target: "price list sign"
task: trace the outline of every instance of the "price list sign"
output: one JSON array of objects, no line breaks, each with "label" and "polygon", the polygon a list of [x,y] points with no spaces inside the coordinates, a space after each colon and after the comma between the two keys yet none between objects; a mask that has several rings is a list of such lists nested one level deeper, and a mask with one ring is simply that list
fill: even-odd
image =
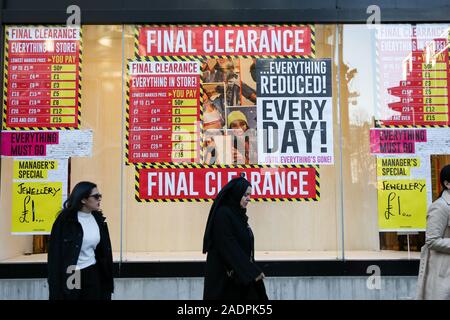
[{"label": "price list sign", "polygon": [[448,54],[440,54],[436,55],[433,62],[426,63],[424,53],[414,51],[411,55],[412,62],[410,71],[406,72],[406,80],[400,81],[399,86],[387,89],[391,95],[399,97],[400,101],[389,104],[389,107],[394,110],[400,112],[400,114],[392,117],[391,121],[385,121],[384,124],[395,125],[418,125],[423,126],[432,125],[447,126],[449,122],[448,95]]},{"label": "price list sign", "polygon": [[130,61],[129,66],[129,122],[128,161],[132,163],[177,162],[199,162],[200,154],[199,136],[200,132],[200,62],[192,61],[167,62],[163,61]]},{"label": "price list sign", "polygon": [[17,128],[37,128],[41,129],[72,128],[79,128],[79,74],[81,67],[81,43],[80,28],[64,27],[6,27],[6,51],[4,89],[4,104],[3,127],[12,129]]},{"label": "price list sign", "polygon": [[[448,38],[438,37],[428,42],[425,48],[413,50],[408,54],[403,61],[404,78],[395,86],[389,87],[386,92],[399,100],[388,104],[389,108],[397,113],[390,118],[380,121],[380,124],[387,126],[439,126],[441,127],[450,125],[449,118],[450,114],[448,106],[449,98],[449,80],[450,76],[448,42]],[[419,48],[414,38],[412,48]]]}]

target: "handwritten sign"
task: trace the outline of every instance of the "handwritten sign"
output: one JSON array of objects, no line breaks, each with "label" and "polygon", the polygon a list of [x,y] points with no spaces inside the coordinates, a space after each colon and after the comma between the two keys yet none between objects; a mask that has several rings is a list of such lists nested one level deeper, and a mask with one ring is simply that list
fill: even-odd
[{"label": "handwritten sign", "polygon": [[424,231],[426,227],[427,197],[426,179],[414,179],[410,180],[378,180],[378,218],[380,231]]},{"label": "handwritten sign", "polygon": [[63,182],[14,182],[12,190],[12,234],[50,234],[52,226],[57,214],[61,208],[63,197]]},{"label": "handwritten sign", "polygon": [[434,154],[450,154],[450,128],[427,128],[427,143],[420,143],[416,144],[416,153],[429,154],[427,155]]},{"label": "handwritten sign", "polygon": [[57,144],[47,146],[47,157],[59,159],[66,159],[70,157],[92,157],[93,136],[93,132],[91,128],[86,130],[79,130],[59,131],[59,143]]},{"label": "handwritten sign", "polygon": [[13,164],[12,212],[12,234],[49,234],[57,213],[61,210],[63,202],[67,198],[68,160],[44,158],[38,160],[31,158],[15,158]]}]

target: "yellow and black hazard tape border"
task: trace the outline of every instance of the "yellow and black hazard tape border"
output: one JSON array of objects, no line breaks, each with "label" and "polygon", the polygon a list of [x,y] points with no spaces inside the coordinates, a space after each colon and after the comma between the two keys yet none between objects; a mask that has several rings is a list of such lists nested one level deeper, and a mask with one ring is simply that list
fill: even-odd
[{"label": "yellow and black hazard tape border", "polygon": [[80,31],[79,49],[78,82],[78,87],[77,91],[78,99],[78,112],[76,116],[77,127],[7,127],[7,111],[8,79],[9,57],[9,37],[8,32],[9,28],[20,27],[38,28],[41,27],[67,27],[64,25],[21,25],[19,26],[6,26],[5,29],[4,42],[5,46],[4,55],[4,68],[3,91],[3,111],[2,128],[3,130],[24,131],[54,130],[75,130],[80,129],[81,123],[81,101],[82,93],[81,95],[82,85],[81,86],[82,78],[82,26],[79,27]]},{"label": "yellow and black hazard tape border", "polygon": [[130,81],[131,77],[129,73],[129,65],[132,60],[128,58],[126,65],[126,77],[125,75],[126,81],[126,102],[125,109],[126,107],[125,114],[125,153],[124,157],[125,157],[124,161],[126,165],[130,165],[129,158],[129,152],[130,122]]},{"label": "yellow and black hazard tape border", "polygon": [[274,58],[315,58],[315,26],[312,24],[206,24],[200,25],[164,24],[152,25],[136,25],[134,33],[135,39],[135,55],[136,59],[142,58],[146,59],[151,57],[147,56],[145,57],[139,55],[139,34],[140,28],[151,27],[171,27],[175,28],[180,27],[301,27],[308,26],[311,31],[311,55],[197,55],[175,56],[160,56],[158,61],[190,61],[194,59],[198,59],[204,61],[208,59],[226,59],[234,57],[235,58],[263,58],[267,59]]},{"label": "yellow and black hazard tape border", "polygon": [[[316,197],[312,198],[252,198],[251,201],[256,202],[312,202],[320,200],[320,180],[319,165],[212,165],[190,164],[161,164],[145,168],[160,169],[169,169],[167,168],[175,169],[198,168],[203,168],[210,169],[214,168],[231,169],[239,169],[258,168],[262,169],[271,168],[315,168],[315,179]],[[146,169],[144,168],[135,167],[135,198],[137,202],[145,202],[149,203],[158,202],[163,202],[167,203],[174,202],[211,202],[215,199],[211,198],[192,199],[190,198],[176,199],[142,199],[139,197],[140,185],[140,169]]]},{"label": "yellow and black hazard tape border", "polygon": [[82,39],[83,39],[82,31],[82,27],[80,24],[80,32],[79,51],[79,55],[78,76],[78,110],[77,121],[78,125],[77,128],[69,128],[72,129],[80,129],[81,125],[81,110],[82,102],[81,104],[82,96],[82,61],[83,43]]},{"label": "yellow and black hazard tape border", "polygon": [[[448,128],[450,125],[384,125],[382,122],[384,121],[379,119],[374,121],[375,128],[381,128],[392,129],[399,128],[397,129],[430,128]],[[376,92],[375,90],[377,104],[376,105],[379,110],[382,104],[381,100],[380,89],[381,84],[380,73],[381,72],[380,67],[380,62],[379,64],[380,59],[379,54],[378,45],[375,45],[375,62],[376,62],[375,66],[375,70],[376,82],[375,80],[376,88]],[[380,29],[376,28],[376,35],[377,33],[376,39],[382,36],[378,36]],[[450,47],[449,49],[449,62],[450,60]],[[449,41],[450,39],[450,28],[449,30]]]},{"label": "yellow and black hazard tape border", "polygon": [[375,120],[375,128],[397,129],[410,129],[437,128],[447,128],[450,126],[448,125],[386,125],[382,124],[382,120]]},{"label": "yellow and black hazard tape border", "polygon": [[[176,62],[187,61],[196,61],[203,62],[208,59],[233,58],[239,59],[240,58],[315,58],[315,26],[311,24],[306,25],[304,24],[241,24],[205,24],[203,25],[135,25],[134,31],[135,49],[135,59],[127,59],[126,92],[126,125],[125,159],[124,161],[126,165],[134,164],[138,168],[142,168],[150,166],[157,166],[162,164],[158,162],[142,163],[129,163],[129,132],[130,126],[129,122],[130,116],[130,88],[129,63],[143,61],[147,62],[158,61]],[[279,55],[261,55],[255,56],[242,55],[206,56],[197,55],[187,56],[139,56],[139,32],[141,27],[272,27],[274,26],[284,26],[288,27],[299,26],[308,26],[311,31],[311,55],[291,55],[287,56]],[[200,86],[200,132],[202,132],[203,120],[203,84],[201,81]],[[203,149],[200,145],[200,159],[203,159]],[[184,167],[193,163],[183,163]],[[171,162],[164,163],[168,165],[174,164]],[[201,140],[199,136],[200,144]]]},{"label": "yellow and black hazard tape border", "polygon": [[3,100],[2,105],[3,109],[2,124],[2,129],[6,130],[7,129],[7,95],[8,81],[9,49],[9,45],[8,26],[5,27],[4,42],[4,67],[3,74],[4,72],[3,87]]}]

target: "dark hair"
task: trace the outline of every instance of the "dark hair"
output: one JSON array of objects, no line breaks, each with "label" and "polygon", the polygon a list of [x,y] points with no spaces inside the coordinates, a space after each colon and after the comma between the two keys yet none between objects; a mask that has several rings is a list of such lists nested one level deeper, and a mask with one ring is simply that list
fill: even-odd
[{"label": "dark hair", "polygon": [[218,85],[215,87],[215,91],[219,94],[224,94],[224,86],[222,85]]},{"label": "dark hair", "polygon": [[64,203],[62,212],[76,212],[80,210],[82,206],[81,200],[89,197],[93,189],[97,187],[97,185],[91,182],[83,181],[76,184],[72,190],[72,191],[67,199]]},{"label": "dark hair", "polygon": [[256,65],[255,61],[251,64],[250,69],[250,74],[253,80],[253,81],[257,82],[257,80]]},{"label": "dark hair", "polygon": [[443,167],[440,172],[440,183],[442,187],[442,190],[440,196],[442,196],[443,192],[447,189],[445,185],[444,186],[444,181],[450,182],[450,165],[447,165]]}]

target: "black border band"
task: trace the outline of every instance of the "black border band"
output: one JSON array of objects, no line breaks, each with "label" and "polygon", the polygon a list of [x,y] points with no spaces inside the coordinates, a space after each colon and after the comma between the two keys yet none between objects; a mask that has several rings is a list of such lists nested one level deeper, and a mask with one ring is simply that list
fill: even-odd
[{"label": "black border band", "polygon": [[[366,8],[303,9],[285,9],[281,8],[269,9],[246,8],[240,9],[209,9],[205,10],[197,9],[183,9],[175,7],[171,9],[165,9],[139,10],[133,9],[113,10],[105,8],[94,10],[82,10],[82,24],[132,24],[155,23],[260,23],[365,23],[370,15],[366,13]],[[418,6],[414,8],[381,8],[382,16],[381,23],[413,23],[436,22],[447,22],[450,15],[450,7],[440,7],[431,5],[425,9]],[[27,10],[9,9],[3,10],[3,23],[8,24],[56,24],[65,23],[68,16],[64,10],[44,9],[38,10]],[[29,1],[16,1],[26,3]]]},{"label": "black border band", "polygon": [[[381,272],[381,276],[418,276],[419,260],[353,260],[351,261],[261,261],[257,263],[268,277],[312,277],[343,276],[368,276],[373,273],[367,271],[368,267],[374,265],[379,267]],[[114,263],[114,278],[162,278],[185,277],[204,277],[205,262],[127,262],[125,263]],[[47,263],[0,263],[0,279],[20,279],[43,278],[47,277]]]}]

